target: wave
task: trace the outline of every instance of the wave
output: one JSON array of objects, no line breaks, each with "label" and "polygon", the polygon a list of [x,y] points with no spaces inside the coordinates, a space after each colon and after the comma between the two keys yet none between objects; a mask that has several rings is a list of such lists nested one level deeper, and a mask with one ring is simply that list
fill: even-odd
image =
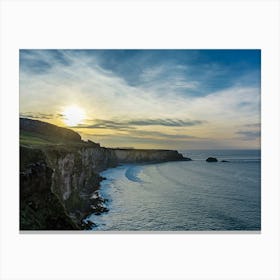
[{"label": "wave", "polygon": [[141,167],[137,166],[128,166],[126,172],[125,170],[125,175],[127,179],[133,182],[139,183],[143,183],[143,182],[138,176],[141,171],[142,171]]}]

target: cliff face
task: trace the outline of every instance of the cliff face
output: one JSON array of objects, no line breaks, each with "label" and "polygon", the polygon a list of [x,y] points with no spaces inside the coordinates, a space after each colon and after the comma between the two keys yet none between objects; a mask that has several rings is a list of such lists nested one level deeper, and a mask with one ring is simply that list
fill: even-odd
[{"label": "cliff face", "polygon": [[20,230],[76,230],[80,228],[77,224],[73,222],[71,218],[67,215],[66,210],[60,202],[57,196],[51,191],[52,183],[52,178],[53,170],[49,167],[48,167],[43,154],[40,150],[32,150],[21,147],[20,152],[21,159],[25,157],[31,157],[33,163],[21,162],[22,163],[20,175]]},{"label": "cliff face", "polygon": [[[52,192],[57,196],[69,215],[77,224],[81,225],[81,222],[85,216],[91,212],[105,210],[102,204],[102,200],[98,195],[99,182],[103,179],[99,174],[99,172],[107,168],[117,166],[117,161],[115,155],[110,150],[100,147],[94,148],[85,148],[61,151],[60,149],[56,150],[51,149],[46,151],[45,152],[48,164],[53,171],[52,178]],[[92,195],[96,192],[95,196]]]},{"label": "cliff face", "polygon": [[[108,211],[104,205],[104,199],[100,196],[98,191],[101,179],[103,180],[99,173],[104,170],[122,163],[159,162],[179,160],[184,160],[183,156],[176,151],[162,150],[113,149],[104,148],[92,142],[85,142],[77,140],[75,144],[67,142],[67,144],[61,145],[47,145],[36,147],[30,146],[21,146],[20,165],[21,163],[20,186],[20,228],[23,230],[34,229],[49,230],[86,229],[92,226],[83,222],[84,218],[91,213],[99,214]],[[43,138],[41,128],[36,127],[36,137]],[[70,135],[71,141],[78,138],[67,132],[66,135]],[[52,127],[47,130],[55,131],[61,129]],[[37,143],[33,137],[31,143]],[[21,132],[26,130],[21,126]],[[35,131],[29,128],[30,133]],[[52,139],[57,136],[52,135]],[[64,136],[65,131],[61,132]]]}]

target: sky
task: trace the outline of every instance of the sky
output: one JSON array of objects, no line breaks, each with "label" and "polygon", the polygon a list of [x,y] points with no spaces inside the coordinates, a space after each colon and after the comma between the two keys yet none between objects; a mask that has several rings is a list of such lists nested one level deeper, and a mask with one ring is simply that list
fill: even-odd
[{"label": "sky", "polygon": [[83,139],[89,139],[107,147],[121,147],[179,149],[255,149],[260,147],[261,55],[261,50],[20,50],[20,116],[39,120],[70,128],[81,134]]}]

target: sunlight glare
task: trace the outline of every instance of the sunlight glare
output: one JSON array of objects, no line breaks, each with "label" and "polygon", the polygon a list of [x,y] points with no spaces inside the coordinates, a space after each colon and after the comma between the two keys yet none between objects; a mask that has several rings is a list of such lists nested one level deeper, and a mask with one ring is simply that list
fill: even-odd
[{"label": "sunlight glare", "polygon": [[84,110],[81,108],[77,106],[69,106],[64,109],[63,114],[65,118],[64,122],[69,126],[75,126],[82,122],[84,120],[85,116]]}]

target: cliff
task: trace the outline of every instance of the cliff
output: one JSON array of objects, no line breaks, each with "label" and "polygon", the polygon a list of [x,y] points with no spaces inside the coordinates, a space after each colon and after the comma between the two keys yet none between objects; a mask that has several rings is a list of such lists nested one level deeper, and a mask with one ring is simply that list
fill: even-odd
[{"label": "cliff", "polygon": [[119,163],[133,163],[154,162],[176,161],[181,160],[190,160],[187,158],[185,158],[180,154],[176,151],[170,150],[161,150],[145,149],[111,149],[114,153]]},{"label": "cliff", "polygon": [[188,160],[176,151],[166,150],[120,149],[105,148],[91,141],[86,142],[82,141],[80,135],[73,131],[42,122],[28,119],[20,119],[20,230],[67,230],[88,229],[95,225],[89,224],[84,222],[84,218],[91,213],[99,214],[108,210],[104,205],[104,199],[100,196],[98,191],[100,182],[104,179],[98,174],[102,171],[110,167],[114,167],[121,163],[160,162],[180,160]]}]

